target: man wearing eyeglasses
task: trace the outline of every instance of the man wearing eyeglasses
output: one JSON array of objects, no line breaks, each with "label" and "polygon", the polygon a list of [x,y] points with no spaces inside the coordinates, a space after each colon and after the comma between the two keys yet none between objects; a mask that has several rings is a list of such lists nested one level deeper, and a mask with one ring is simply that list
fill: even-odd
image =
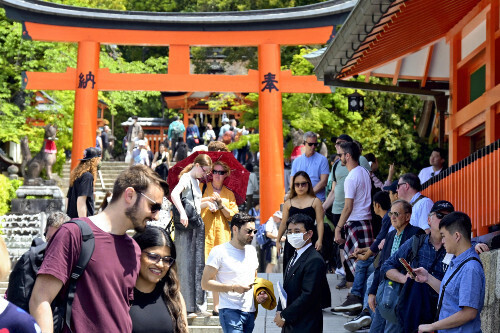
[{"label": "man wearing eyeglasses", "polygon": [[429,233],[430,230],[427,221],[428,214],[430,213],[433,203],[431,199],[421,194],[420,192],[422,188],[419,178],[415,174],[409,173],[401,175],[398,181],[397,188],[398,198],[408,201],[413,206],[410,224],[419,227]]},{"label": "man wearing eyeglasses", "polygon": [[[329,171],[328,162],[325,156],[324,156],[315,151],[319,144],[316,133],[309,131],[304,134],[305,153],[298,157],[293,162],[290,177],[292,177],[299,171],[305,171],[310,177],[313,187],[314,192],[321,201],[325,201],[325,188],[327,184]],[[290,187],[294,185],[290,183]]]},{"label": "man wearing eyeglasses", "polygon": [[[132,323],[129,313],[134,288],[140,268],[140,248],[125,232],[130,229],[144,230],[147,221],[158,220],[162,199],[169,186],[154,171],[143,165],[135,165],[121,172],[115,182],[111,201],[101,213],[90,217],[79,218],[88,223],[94,235],[95,247],[89,262],[78,282],[72,307],[70,326],[73,332],[132,332]],[[52,238],[45,254],[44,260],[37,277],[30,302],[30,312],[39,324],[43,332],[53,332],[53,319],[51,303],[65,287],[78,260],[82,245],[80,228],[75,223],[64,223]],[[64,332],[68,330],[65,324]]]},{"label": "man wearing eyeglasses", "polygon": [[[256,232],[255,225],[255,218],[244,213],[234,215],[231,221],[232,241],[213,247],[207,259],[201,281],[202,289],[219,293],[219,320],[224,332],[252,332],[254,327],[256,304],[254,303],[253,286],[259,264],[256,251],[251,244]],[[262,291],[256,298],[258,304],[265,302],[269,296]]]}]

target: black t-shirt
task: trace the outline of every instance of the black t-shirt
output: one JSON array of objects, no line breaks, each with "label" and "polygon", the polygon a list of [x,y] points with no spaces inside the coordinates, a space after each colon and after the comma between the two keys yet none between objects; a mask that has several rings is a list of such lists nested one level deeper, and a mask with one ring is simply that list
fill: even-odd
[{"label": "black t-shirt", "polygon": [[160,282],[152,293],[143,293],[134,288],[134,298],[133,303],[130,309],[130,315],[132,319],[133,328],[132,333],[174,333],[173,322],[170,313],[162,297],[162,285]]},{"label": "black t-shirt", "polygon": [[85,172],[78,178],[74,181],[73,186],[69,188],[67,196],[68,200],[68,204],[67,213],[69,217],[74,218],[78,218],[77,204],[77,200],[79,196],[86,196],[87,216],[94,216],[94,178],[90,172]]}]

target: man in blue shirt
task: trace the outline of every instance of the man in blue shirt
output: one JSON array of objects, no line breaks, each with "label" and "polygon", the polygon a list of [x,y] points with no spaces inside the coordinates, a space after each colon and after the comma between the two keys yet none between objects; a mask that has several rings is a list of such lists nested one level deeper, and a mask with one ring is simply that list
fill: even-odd
[{"label": "man in blue shirt", "polygon": [[328,179],[329,172],[328,161],[324,156],[316,152],[316,148],[319,144],[317,141],[317,134],[313,132],[305,132],[304,137],[305,153],[294,160],[292,164],[291,177],[292,177],[299,171],[305,171],[310,177],[313,187],[314,192],[319,199],[323,202],[325,201],[325,189]]},{"label": "man in blue shirt", "polygon": [[472,227],[470,218],[467,214],[460,212],[454,212],[445,216],[439,224],[443,245],[448,253],[454,256],[441,282],[422,267],[415,269],[416,281],[430,285],[439,295],[438,311],[439,320],[433,323],[419,326],[418,332],[432,332],[437,330],[441,332],[465,332],[469,333],[481,332],[480,313],[483,307],[485,292],[485,276],[479,257],[472,246],[470,237]]}]

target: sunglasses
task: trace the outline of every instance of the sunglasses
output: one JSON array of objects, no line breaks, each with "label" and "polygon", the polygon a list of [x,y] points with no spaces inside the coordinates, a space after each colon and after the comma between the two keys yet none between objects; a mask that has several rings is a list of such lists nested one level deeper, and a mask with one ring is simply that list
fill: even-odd
[{"label": "sunglasses", "polygon": [[257,233],[257,229],[247,229],[246,232],[248,235],[255,234]]},{"label": "sunglasses", "polygon": [[175,262],[175,259],[173,257],[169,256],[162,257],[158,254],[150,252],[144,251],[143,251],[146,255],[148,259],[156,264],[163,260],[163,262],[165,265],[170,266]]},{"label": "sunglasses", "polygon": [[401,215],[405,213],[393,212],[388,212],[388,214],[390,217],[395,216],[397,218]]},{"label": "sunglasses", "polygon": [[307,145],[312,146],[316,146],[320,144],[317,142],[305,142]]},{"label": "sunglasses", "polygon": [[224,175],[228,172],[227,171],[221,170],[213,170],[212,173],[215,174],[220,175]]},{"label": "sunglasses", "polygon": [[306,187],[308,184],[308,182],[302,182],[300,183],[294,183],[294,186],[297,187]]},{"label": "sunglasses", "polygon": [[346,141],[338,141],[336,142],[335,143],[336,146],[340,145]]},{"label": "sunglasses", "polygon": [[405,184],[408,184],[405,182],[401,183],[398,183],[397,185],[397,189],[399,189],[399,187]]},{"label": "sunglasses", "polygon": [[152,204],[150,207],[151,213],[154,214],[160,211],[162,206],[162,204],[157,202],[150,198],[142,192],[136,191],[150,201]]},{"label": "sunglasses", "polygon": [[431,212],[428,216],[429,218],[433,216],[434,214],[438,219],[442,219],[445,216],[449,214],[446,214],[438,212]]}]

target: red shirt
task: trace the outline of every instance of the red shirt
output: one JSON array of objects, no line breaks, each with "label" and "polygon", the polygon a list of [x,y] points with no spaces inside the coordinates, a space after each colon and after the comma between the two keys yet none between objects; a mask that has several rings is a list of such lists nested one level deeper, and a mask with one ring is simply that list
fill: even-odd
[{"label": "red shirt", "polygon": [[[92,256],[83,274],[78,281],[72,309],[71,326],[73,332],[132,332],[132,324],[129,312],[130,302],[133,298],[133,291],[140,268],[140,249],[136,242],[127,235],[114,235],[101,230],[87,218],[80,218],[90,225],[95,237],[95,248]],[[72,222],[61,226],[51,240],[47,249],[43,263],[38,274],[50,274],[65,283],[64,290],[73,266],[77,262],[81,248],[81,235],[79,227]]]}]

